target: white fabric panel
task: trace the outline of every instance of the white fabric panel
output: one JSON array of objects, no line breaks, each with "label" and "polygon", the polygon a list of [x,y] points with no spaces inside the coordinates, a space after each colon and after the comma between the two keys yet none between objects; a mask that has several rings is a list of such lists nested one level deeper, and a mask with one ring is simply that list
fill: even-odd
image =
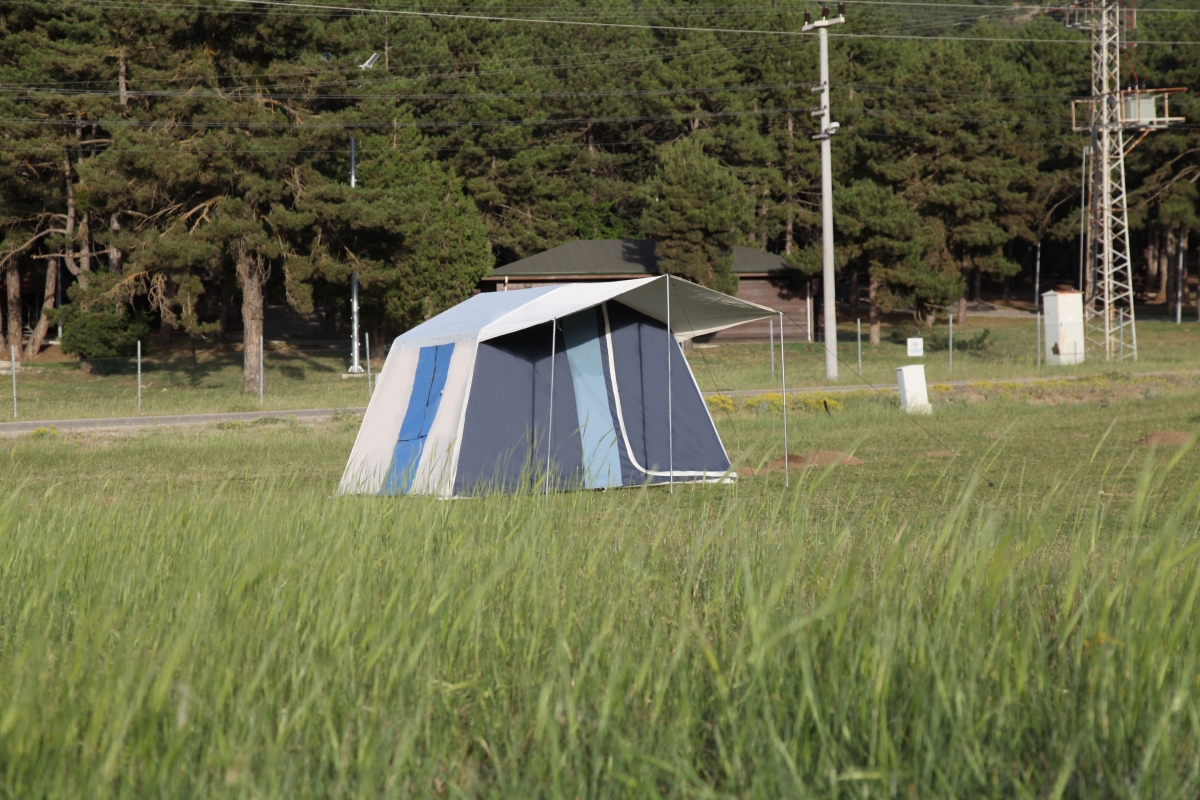
[{"label": "white fabric panel", "polygon": [[379,491],[390,467],[401,425],[409,403],[420,351],[394,348],[389,354],[377,379],[376,385],[338,489],[338,494],[373,494]]},{"label": "white fabric panel", "polygon": [[478,344],[473,341],[456,343],[450,362],[436,417],[430,429],[414,474],[409,494],[424,494],[447,497],[452,495],[461,440],[461,430]]},{"label": "white fabric panel", "polygon": [[777,316],[777,311],[675,277],[659,276],[647,278],[587,284],[568,284],[537,298],[489,324],[480,331],[479,338],[485,340],[561,318],[610,300],[616,300],[663,323],[667,323],[667,281],[670,281],[671,304],[670,315],[671,328],[679,340],[714,332],[742,323]]},{"label": "white fabric panel", "polygon": [[552,285],[529,289],[500,292],[487,292],[478,294],[411,329],[394,340],[393,348],[415,348],[476,340],[481,329],[512,312],[521,308],[540,296],[555,291],[561,287]]},{"label": "white fabric panel", "polygon": [[632,289],[658,280],[652,277],[619,281],[566,284],[555,287],[554,291],[531,299],[525,304],[482,328],[479,338],[485,340],[522,330],[568,316],[582,310],[594,307]]},{"label": "white fabric panel", "polygon": [[489,292],[476,295],[405,333],[394,341],[393,349],[417,349],[421,347],[490,339],[564,317],[610,300],[617,300],[661,322],[667,322],[666,281],[671,283],[671,327],[678,340],[714,332],[743,323],[775,316],[777,311],[673,277],[658,276],[620,281],[569,284],[503,292]]}]

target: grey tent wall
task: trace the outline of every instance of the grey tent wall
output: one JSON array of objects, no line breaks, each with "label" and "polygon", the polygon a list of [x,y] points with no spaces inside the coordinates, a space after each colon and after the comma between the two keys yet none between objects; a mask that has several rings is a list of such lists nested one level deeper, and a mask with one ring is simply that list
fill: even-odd
[{"label": "grey tent wall", "polygon": [[[730,468],[729,460],[680,347],[667,333],[664,324],[617,302],[610,302],[606,304],[616,372],[616,385],[632,458],[645,469],[654,472],[667,472],[670,455],[667,394],[667,348],[670,343],[674,444],[674,468],[676,475],[683,472],[706,472],[717,477]],[[629,476],[629,483],[662,482],[669,480],[666,476],[648,477],[639,473]]]},{"label": "grey tent wall", "polygon": [[[707,473],[711,478],[723,474],[730,463],[680,347],[666,333],[666,325],[617,302],[605,303],[608,326],[600,307],[579,312],[589,326],[594,324],[602,362],[613,428],[619,431],[617,399],[630,447],[619,434],[617,439],[622,485],[630,486],[669,481],[668,475],[648,475],[643,470],[667,473],[669,456],[666,361],[670,344],[675,480],[688,479],[680,473]],[[545,472],[547,423],[549,415],[551,330],[549,323],[480,343],[467,406],[454,489],[456,495],[520,491],[532,487]],[[567,338],[560,329],[557,338],[551,468],[554,488],[575,488],[584,484],[583,464],[585,460],[571,366],[566,352]],[[610,363],[607,337],[611,337],[612,359]]]},{"label": "grey tent wall", "polygon": [[[549,419],[551,326],[547,323],[483,342],[479,344],[464,425],[454,488],[455,495],[483,494],[490,492],[512,492],[530,488],[544,476],[547,456],[547,427]],[[553,434],[550,438],[552,486],[565,489],[580,484],[583,456],[575,398],[561,330],[556,338]]]}]

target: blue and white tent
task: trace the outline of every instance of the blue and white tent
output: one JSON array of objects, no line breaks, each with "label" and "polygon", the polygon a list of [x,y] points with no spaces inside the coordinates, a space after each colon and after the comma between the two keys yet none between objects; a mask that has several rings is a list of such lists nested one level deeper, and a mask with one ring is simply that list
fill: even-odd
[{"label": "blue and white tent", "polygon": [[477,295],[397,337],[386,360],[341,481],[340,494],[422,494],[447,497],[522,490],[547,479],[553,488],[603,488],[651,483],[719,480],[729,472],[730,461],[678,342],[746,322],[772,317],[779,312],[666,275],[632,280],[562,285]]}]

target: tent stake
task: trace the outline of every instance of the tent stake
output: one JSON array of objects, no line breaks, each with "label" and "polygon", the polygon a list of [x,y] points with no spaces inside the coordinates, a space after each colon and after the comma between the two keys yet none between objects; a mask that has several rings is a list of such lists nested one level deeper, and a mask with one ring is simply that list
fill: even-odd
[{"label": "tent stake", "polygon": [[784,451],[785,479],[785,487],[790,487],[790,469],[788,449],[787,406],[787,395],[786,378],[785,355],[783,335],[783,313],[780,311],[780,363],[782,382],[782,399]]},{"label": "tent stake", "polygon": [[551,453],[553,414],[553,408],[555,373],[557,319],[553,319],[552,324],[551,374],[550,386],[549,417],[547,436],[547,449],[545,494],[547,498],[549,494],[551,461]]},{"label": "tent stake", "polygon": [[668,432],[669,450],[669,481],[670,487],[669,491],[673,494],[674,473],[673,464],[673,411],[671,377],[671,359],[674,342],[670,319],[670,285],[671,279],[669,274],[666,278],[667,297],[666,324],[668,338],[667,347]]}]

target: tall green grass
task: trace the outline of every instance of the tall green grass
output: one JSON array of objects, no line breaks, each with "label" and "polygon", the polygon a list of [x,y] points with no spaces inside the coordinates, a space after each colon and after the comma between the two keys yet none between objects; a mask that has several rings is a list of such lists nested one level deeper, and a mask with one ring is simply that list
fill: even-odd
[{"label": "tall green grass", "polygon": [[[733,486],[459,500],[328,498],[324,491],[287,481],[260,484],[254,493],[227,487],[99,503],[52,487],[34,502],[15,494],[0,511],[0,796],[493,797],[890,796],[1194,797],[1200,788],[1200,634],[1194,621],[1200,588],[1199,483],[1179,465],[1149,466],[1118,514],[1082,482],[1056,486],[1035,510],[991,504],[984,489],[945,481],[929,489],[923,510],[898,512],[887,499],[857,504],[851,488],[829,489],[829,472],[796,474],[788,491],[775,478]],[[1167,506],[1158,505],[1167,484],[1187,480]]]}]

